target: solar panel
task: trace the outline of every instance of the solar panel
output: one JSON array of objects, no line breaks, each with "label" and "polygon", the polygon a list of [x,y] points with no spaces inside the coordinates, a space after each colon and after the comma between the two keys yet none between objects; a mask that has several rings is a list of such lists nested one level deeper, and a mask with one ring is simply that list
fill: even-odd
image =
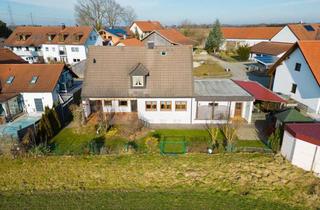
[{"label": "solar panel", "polygon": [[315,31],[315,29],[310,25],[305,25],[304,28],[308,31]]}]

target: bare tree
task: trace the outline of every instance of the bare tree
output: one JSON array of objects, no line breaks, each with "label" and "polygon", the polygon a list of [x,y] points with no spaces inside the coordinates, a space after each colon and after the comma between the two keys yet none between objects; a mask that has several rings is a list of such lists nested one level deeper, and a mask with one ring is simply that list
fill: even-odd
[{"label": "bare tree", "polygon": [[106,6],[106,0],[78,0],[76,5],[75,6],[75,14],[77,23],[81,25],[86,25],[93,26],[96,30],[100,30],[103,26],[104,16],[106,13],[106,9],[105,4]]},{"label": "bare tree", "polygon": [[127,25],[131,24],[136,17],[135,12],[132,7],[128,7],[124,8],[118,3],[114,0],[78,0],[75,9],[76,20],[78,24],[84,25],[88,25],[92,26],[96,28],[96,30],[100,30],[105,23],[108,27],[112,28],[123,23]]}]

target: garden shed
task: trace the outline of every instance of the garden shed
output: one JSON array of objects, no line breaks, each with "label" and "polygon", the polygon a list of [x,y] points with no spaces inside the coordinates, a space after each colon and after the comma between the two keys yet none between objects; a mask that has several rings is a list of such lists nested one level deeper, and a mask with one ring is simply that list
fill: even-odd
[{"label": "garden shed", "polygon": [[285,124],[290,123],[310,123],[315,121],[311,118],[304,115],[295,109],[293,108],[291,108],[284,111],[278,113],[274,115],[274,116],[276,120],[276,128],[281,127]]},{"label": "garden shed", "polygon": [[299,123],[295,124],[290,124],[286,125],[283,138],[283,142],[281,150],[281,154],[289,161],[294,165],[308,171],[312,171],[319,175],[320,175],[320,123]]}]

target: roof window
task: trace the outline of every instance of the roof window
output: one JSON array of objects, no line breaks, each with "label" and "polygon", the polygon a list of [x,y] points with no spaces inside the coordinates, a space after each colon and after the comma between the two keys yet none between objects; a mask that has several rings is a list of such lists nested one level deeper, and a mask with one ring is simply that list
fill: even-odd
[{"label": "roof window", "polygon": [[9,76],[6,81],[7,84],[12,84],[13,80],[14,80],[14,76]]},{"label": "roof window", "polygon": [[304,27],[307,31],[312,32],[316,30],[310,25],[304,25]]},{"label": "roof window", "polygon": [[167,52],[165,51],[161,51],[161,56],[166,56],[167,54]]},{"label": "roof window", "polygon": [[38,76],[33,76],[30,82],[30,84],[35,84],[37,82],[38,78]]}]

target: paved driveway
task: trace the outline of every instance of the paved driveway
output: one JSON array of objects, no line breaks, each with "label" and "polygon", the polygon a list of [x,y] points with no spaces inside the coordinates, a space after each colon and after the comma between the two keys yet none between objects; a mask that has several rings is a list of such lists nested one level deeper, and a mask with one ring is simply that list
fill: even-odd
[{"label": "paved driveway", "polygon": [[251,62],[227,62],[213,56],[209,55],[197,55],[193,58],[195,58],[195,60],[205,60],[218,62],[222,67],[226,69],[227,68],[231,70],[232,75],[231,79],[238,80],[247,80],[256,81],[265,86],[266,87],[270,86],[269,85],[269,78],[264,76],[259,76],[249,72],[248,73],[246,69],[247,65]]}]

